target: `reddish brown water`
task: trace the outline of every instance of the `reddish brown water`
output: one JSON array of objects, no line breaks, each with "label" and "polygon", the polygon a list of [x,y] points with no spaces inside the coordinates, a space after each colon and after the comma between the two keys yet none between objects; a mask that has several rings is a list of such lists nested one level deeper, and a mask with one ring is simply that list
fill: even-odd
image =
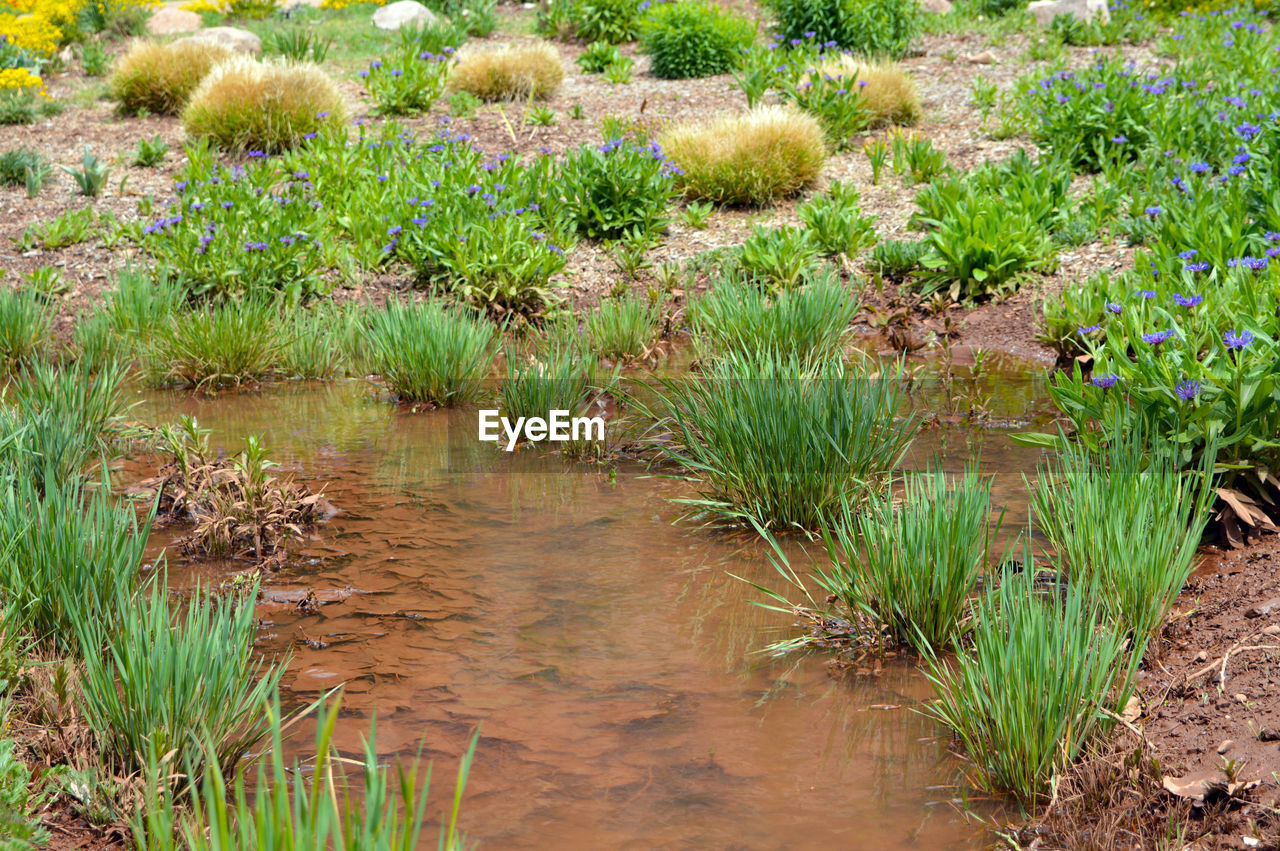
[{"label": "reddish brown water", "polygon": [[[412,756],[421,741],[436,763],[434,812],[440,812],[471,732],[480,724],[481,738],[463,809],[464,829],[487,847],[626,848],[968,848],[984,846],[983,833],[952,807],[958,766],[937,726],[911,709],[929,694],[923,676],[907,664],[891,664],[877,675],[834,673],[823,654],[775,658],[757,651],[792,634],[789,616],[750,605],[763,595],[728,574],[783,589],[759,542],[678,523],[680,483],[626,467],[615,475],[538,451],[507,456],[475,440],[476,414],[399,412],[358,381],[325,387],[285,386],[263,394],[204,400],[152,393],[135,412],[143,420],[164,421],[189,412],[214,431],[214,444],[235,452],[247,434],[260,434],[274,459],[320,484],[340,510],[266,587],[264,650],[294,653],[285,682],[298,704],[345,682],[340,743],[354,750],[376,709],[380,753]],[[984,438],[986,470],[998,473],[995,495],[1025,517],[1017,473],[1032,468],[1035,456],[996,434]],[[916,464],[942,449],[947,469],[959,469],[976,450],[974,431],[929,431],[912,454]],[[294,603],[310,591],[321,605],[305,614]],[[202,566],[205,574],[243,565]],[[304,755],[308,738],[293,744]]]}]

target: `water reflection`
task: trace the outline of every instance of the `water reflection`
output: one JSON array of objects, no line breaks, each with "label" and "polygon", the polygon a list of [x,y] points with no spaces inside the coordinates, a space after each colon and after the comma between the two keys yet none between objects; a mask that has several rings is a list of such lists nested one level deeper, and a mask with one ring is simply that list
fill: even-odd
[{"label": "water reflection", "polygon": [[[750,604],[761,594],[729,573],[772,588],[784,587],[759,541],[674,523],[681,484],[626,466],[613,478],[597,467],[538,452],[507,455],[475,440],[475,412],[406,414],[384,403],[360,381],[326,386],[287,385],[258,395],[203,400],[148,393],[135,413],[156,422],[191,412],[213,433],[214,444],[235,452],[249,433],[261,434],[273,458],[328,486],[329,499],[342,510],[272,583],[259,613],[266,625],[264,652],[294,652],[286,684],[297,706],[339,683],[347,683],[340,745],[354,749],[375,710],[384,754],[413,754],[421,741],[436,764],[439,810],[458,756],[477,723],[483,735],[464,807],[470,835],[493,847],[654,847],[781,848],[812,843],[855,848],[968,848],[982,846],[982,834],[945,804],[958,769],[935,725],[911,709],[929,693],[922,676],[907,664],[890,663],[877,675],[832,672],[822,653],[778,659],[758,652],[787,631],[786,617]],[[938,456],[946,469],[959,470],[976,452],[996,478],[997,500],[1025,505],[1018,475],[1036,455],[1010,446],[1000,433],[934,429],[924,433],[910,460],[917,467]],[[821,547],[788,540],[788,552],[801,563]],[[304,614],[295,601],[313,591],[319,608]],[[304,750],[311,730],[304,728],[294,742]]]}]

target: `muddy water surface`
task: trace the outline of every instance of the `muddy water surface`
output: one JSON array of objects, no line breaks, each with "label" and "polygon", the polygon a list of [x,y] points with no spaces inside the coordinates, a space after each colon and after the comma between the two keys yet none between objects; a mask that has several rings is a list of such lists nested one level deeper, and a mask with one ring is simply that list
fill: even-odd
[{"label": "muddy water surface", "polygon": [[[938,727],[910,709],[929,693],[923,677],[910,666],[890,662],[879,674],[833,673],[824,654],[773,658],[758,650],[789,635],[790,617],[749,604],[764,597],[742,579],[783,588],[758,542],[677,523],[682,484],[626,466],[615,475],[538,451],[504,455],[475,440],[476,413],[408,413],[394,409],[360,381],[323,387],[285,386],[260,394],[200,400],[181,395],[147,394],[135,414],[159,422],[190,412],[214,432],[214,445],[236,452],[247,434],[261,434],[273,458],[325,492],[340,510],[266,586],[264,652],[293,654],[285,684],[298,705],[345,682],[341,744],[354,750],[376,710],[380,753],[412,756],[421,742],[436,765],[435,813],[444,806],[459,756],[477,724],[482,736],[464,804],[464,826],[472,838],[494,848],[978,848],[984,836],[950,804],[959,767]],[[956,430],[927,432],[911,456],[917,466],[938,450],[951,470],[982,449],[1000,501],[1021,499],[1019,473],[1033,466],[1035,454],[1011,448],[1005,435]],[[201,566],[204,575],[243,565]],[[293,745],[305,757],[305,735]]]}]

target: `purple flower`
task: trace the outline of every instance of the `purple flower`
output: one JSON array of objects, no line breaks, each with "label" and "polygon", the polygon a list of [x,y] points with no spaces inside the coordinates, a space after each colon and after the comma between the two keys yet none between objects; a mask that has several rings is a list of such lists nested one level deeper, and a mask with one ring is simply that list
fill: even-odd
[{"label": "purple flower", "polygon": [[248,153],[248,156],[253,159],[264,158],[268,155],[264,151],[260,150],[253,150]]},{"label": "purple flower", "polygon": [[1200,382],[1188,379],[1182,381],[1176,385],[1175,390],[1176,395],[1181,399],[1188,402],[1194,401],[1201,389]]},{"label": "purple flower", "polygon": [[1203,261],[1190,263],[1184,265],[1184,270],[1195,272],[1202,272],[1208,270],[1210,267],[1210,263]]},{"label": "purple flower", "polygon": [[1202,162],[1198,162],[1190,164],[1189,168],[1191,172],[1199,174],[1200,173],[1206,173],[1211,171],[1211,167],[1208,163]]},{"label": "purple flower", "polygon": [[1254,341],[1254,336],[1250,331],[1246,330],[1237,332],[1236,330],[1228,330],[1224,336],[1224,343],[1229,350],[1242,350],[1251,345]]},{"label": "purple flower", "polygon": [[1189,261],[1198,254],[1196,249],[1189,249],[1178,254],[1179,258],[1185,261]]},{"label": "purple flower", "polygon": [[1158,346],[1173,337],[1173,330],[1164,330],[1142,335],[1141,339],[1146,344],[1154,346]]},{"label": "purple flower", "polygon": [[1105,390],[1114,386],[1119,380],[1119,376],[1112,373],[1098,375],[1096,374],[1092,377],[1091,382],[1094,386]]},{"label": "purple flower", "polygon": [[1145,289],[1140,291],[1140,294],[1143,299],[1152,299],[1156,297],[1157,293],[1152,290],[1147,290]]},{"label": "purple flower", "polygon": [[1162,212],[1162,207],[1153,205],[1145,208],[1145,213],[1148,217],[1155,218]]},{"label": "purple flower", "polygon": [[1077,329],[1077,333],[1081,335],[1086,335],[1099,331],[1101,327],[1100,323],[1088,326],[1082,326]]},{"label": "purple flower", "polygon": [[1111,142],[1115,144],[1123,144],[1128,142],[1127,136],[1122,135],[1117,135],[1111,138]]},{"label": "purple flower", "polygon": [[1179,306],[1190,309],[1195,307],[1203,301],[1203,296],[1199,295],[1184,296],[1180,293],[1175,292],[1173,295],[1173,301]]}]

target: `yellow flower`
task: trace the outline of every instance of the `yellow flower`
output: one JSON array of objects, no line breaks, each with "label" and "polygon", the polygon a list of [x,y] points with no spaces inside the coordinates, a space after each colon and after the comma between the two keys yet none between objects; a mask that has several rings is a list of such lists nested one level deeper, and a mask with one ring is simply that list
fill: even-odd
[{"label": "yellow flower", "polygon": [[28,91],[35,93],[43,93],[43,83],[41,77],[32,73],[27,68],[0,69],[0,93],[10,93],[14,92],[21,93]]}]

